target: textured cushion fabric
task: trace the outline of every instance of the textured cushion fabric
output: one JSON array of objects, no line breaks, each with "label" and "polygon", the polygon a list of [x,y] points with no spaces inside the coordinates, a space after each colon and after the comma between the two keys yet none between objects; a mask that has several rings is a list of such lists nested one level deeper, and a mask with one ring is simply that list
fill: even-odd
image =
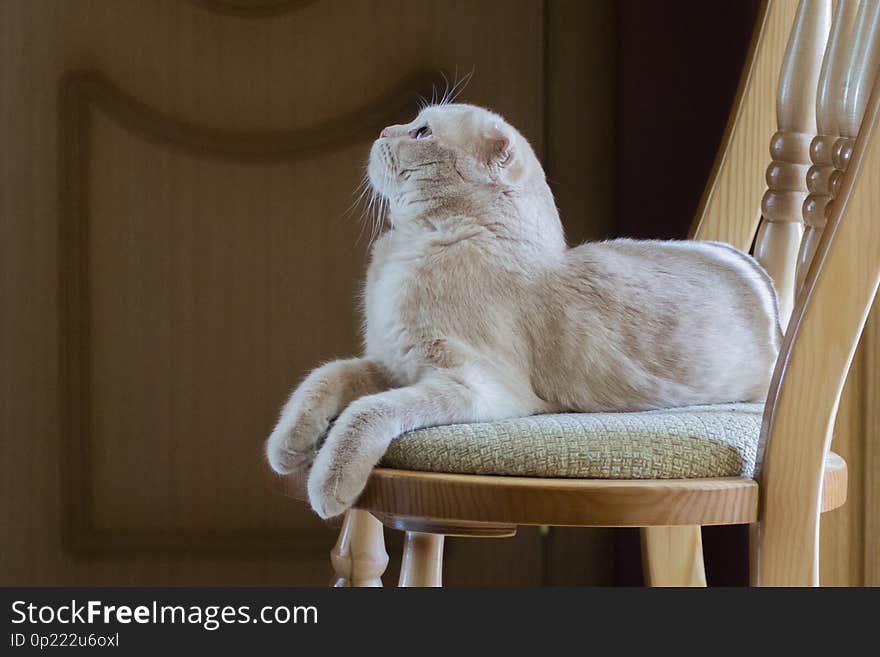
[{"label": "textured cushion fabric", "polygon": [[686,407],[630,413],[574,413],[541,415],[492,422],[431,427],[407,433],[394,440],[381,463],[386,467],[425,471],[490,475],[616,479],[658,479],[732,477],[752,477],[764,406],[756,402]]}]

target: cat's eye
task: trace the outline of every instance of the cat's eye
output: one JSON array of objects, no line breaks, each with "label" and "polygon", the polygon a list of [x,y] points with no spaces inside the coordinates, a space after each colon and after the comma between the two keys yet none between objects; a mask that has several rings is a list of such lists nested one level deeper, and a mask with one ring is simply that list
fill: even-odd
[{"label": "cat's eye", "polygon": [[409,133],[411,137],[417,140],[431,135],[432,133],[430,128],[427,124],[425,125],[413,130]]}]

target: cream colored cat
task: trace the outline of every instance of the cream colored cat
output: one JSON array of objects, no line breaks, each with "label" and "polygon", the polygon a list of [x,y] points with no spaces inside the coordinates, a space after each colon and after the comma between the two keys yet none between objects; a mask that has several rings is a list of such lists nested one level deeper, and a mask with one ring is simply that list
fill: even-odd
[{"label": "cream colored cat", "polygon": [[764,399],[780,341],[776,296],[770,278],[750,256],[719,243],[616,240],[567,248],[555,203],[541,167],[528,142],[498,115],[474,106],[449,104],[424,108],[410,124],[386,127],[372,147],[368,169],[370,184],[387,202],[390,227],[375,244],[365,286],[365,357],[328,363],[313,371],[292,394],[266,446],[269,463],[279,474],[311,466],[307,487],[312,507],[322,518],[338,515],[354,502],[391,441],[404,432],[431,425],[483,421],[557,411],[627,411],[704,403]]}]

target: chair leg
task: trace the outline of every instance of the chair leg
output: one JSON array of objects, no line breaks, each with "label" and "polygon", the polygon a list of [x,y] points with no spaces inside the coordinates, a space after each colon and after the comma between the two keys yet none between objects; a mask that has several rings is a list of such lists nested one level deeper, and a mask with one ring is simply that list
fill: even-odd
[{"label": "chair leg", "polygon": [[407,531],[405,540],[399,585],[401,587],[442,587],[442,569],[444,537],[442,534],[435,534]]},{"label": "chair leg", "polygon": [[642,560],[646,586],[654,587],[706,587],[701,535],[701,527],[697,525],[689,526],[669,526],[645,527],[641,529]]},{"label": "chair leg", "polygon": [[385,550],[383,524],[367,511],[352,509],[347,513],[336,544],[331,553],[331,561],[335,575],[331,585],[335,587],[382,587],[381,577],[388,565],[388,556]]},{"label": "chair leg", "polygon": [[752,586],[819,587],[819,511],[802,518],[796,518],[794,513],[790,514],[787,527],[769,526],[767,522],[754,523],[750,529],[750,582]]}]

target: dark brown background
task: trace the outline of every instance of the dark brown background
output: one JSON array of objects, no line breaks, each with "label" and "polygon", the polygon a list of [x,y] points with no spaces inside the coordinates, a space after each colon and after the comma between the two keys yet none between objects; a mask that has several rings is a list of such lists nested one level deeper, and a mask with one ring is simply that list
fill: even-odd
[{"label": "dark brown background", "polygon": [[650,238],[684,238],[714,159],[730,109],[760,4],[759,0],[678,0],[674,3],[660,0],[620,0],[617,4],[618,83],[617,106],[618,120],[617,143],[617,228],[620,235]]}]

